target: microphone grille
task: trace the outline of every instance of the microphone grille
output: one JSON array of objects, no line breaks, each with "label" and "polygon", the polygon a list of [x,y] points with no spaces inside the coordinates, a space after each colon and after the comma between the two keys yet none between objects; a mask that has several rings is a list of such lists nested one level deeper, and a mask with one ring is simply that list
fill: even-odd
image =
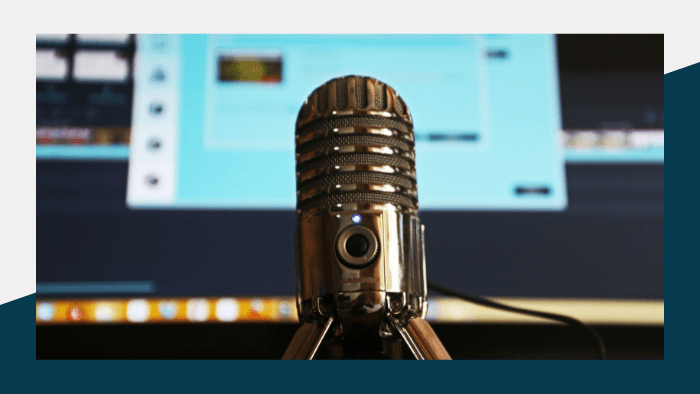
[{"label": "microphone grille", "polygon": [[393,116],[412,125],[412,119],[404,102],[391,87],[382,82],[370,77],[356,76],[347,76],[333,79],[325,83],[312,92],[305,102],[300,111],[297,121],[297,128],[308,122],[333,115],[333,111],[346,111],[350,110],[361,111],[362,113],[383,112],[385,116]]},{"label": "microphone grille", "polygon": [[302,106],[297,119],[295,136],[297,169],[297,209],[301,211],[335,205],[368,203],[373,204],[391,204],[402,210],[418,210],[415,174],[415,151],[413,125],[411,115],[404,102],[390,86],[373,78],[360,76],[346,76],[330,80],[313,91]]}]

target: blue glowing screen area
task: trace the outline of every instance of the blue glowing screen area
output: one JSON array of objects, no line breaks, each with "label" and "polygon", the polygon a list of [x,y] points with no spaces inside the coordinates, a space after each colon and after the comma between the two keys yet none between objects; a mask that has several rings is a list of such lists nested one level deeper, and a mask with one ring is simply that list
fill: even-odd
[{"label": "blue glowing screen area", "polygon": [[257,209],[294,209],[296,202],[294,143],[294,125],[300,105],[314,89],[331,78],[352,74],[372,76],[392,86],[400,94],[414,115],[419,200],[421,209],[519,209],[552,210],[566,207],[566,192],[554,37],[549,35],[515,35],[495,36],[459,35],[142,35],[137,38],[127,200],[130,207]]}]

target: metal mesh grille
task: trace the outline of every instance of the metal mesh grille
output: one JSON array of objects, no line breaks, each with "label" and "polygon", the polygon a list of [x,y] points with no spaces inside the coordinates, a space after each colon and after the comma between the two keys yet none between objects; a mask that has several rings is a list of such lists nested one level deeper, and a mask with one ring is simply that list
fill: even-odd
[{"label": "metal mesh grille", "polygon": [[400,97],[397,96],[394,103],[395,110],[400,114],[403,115],[405,114],[405,105]]},{"label": "metal mesh grille", "polygon": [[366,78],[358,77],[355,79],[356,83],[356,87],[355,92],[357,108],[360,109],[364,109],[367,105],[367,99],[366,86],[367,82]]},{"label": "metal mesh grille", "polygon": [[358,171],[356,172],[340,172],[317,177],[302,183],[298,185],[298,190],[303,192],[316,188],[328,187],[337,185],[358,184],[389,184],[403,187],[409,189],[416,187],[415,180],[404,176],[374,172]]},{"label": "metal mesh grille", "polygon": [[350,192],[343,192],[331,194],[325,194],[313,197],[299,202],[297,209],[302,210],[312,209],[316,207],[329,206],[346,203],[377,203],[379,204],[386,203],[402,205],[410,208],[417,209],[417,201],[411,198],[400,194],[372,191],[354,191]]},{"label": "metal mesh grille", "polygon": [[338,110],[342,110],[346,109],[348,105],[347,86],[347,79],[340,79],[336,81],[336,103]]},{"label": "metal mesh grille", "polygon": [[350,116],[342,116],[320,119],[309,122],[296,130],[296,134],[301,137],[311,132],[343,127],[359,127],[388,128],[395,129],[406,134],[413,135],[413,130],[411,125],[399,120],[380,116],[370,115],[354,115]]},{"label": "metal mesh grille", "polygon": [[340,154],[312,159],[298,166],[296,170],[300,173],[304,173],[311,170],[335,166],[356,164],[377,165],[387,165],[409,170],[413,163],[406,159],[398,156],[374,153],[349,153],[347,154]]},{"label": "metal mesh grille", "polygon": [[318,97],[317,100],[319,113],[320,112],[322,113],[327,111],[328,110],[329,100],[329,89],[328,84],[324,85],[319,89],[317,93]]},{"label": "metal mesh grille", "polygon": [[[309,104],[303,107],[315,107],[319,118],[305,123],[297,123],[296,136],[305,141],[310,136],[314,138],[296,147],[297,157],[317,156],[302,162],[297,161],[297,173],[306,178],[313,170],[329,169],[315,174],[313,178],[297,183],[297,189],[300,193],[297,208],[303,210],[346,203],[394,204],[409,209],[417,209],[418,204],[416,196],[415,165],[413,158],[414,138],[412,121],[407,115],[406,105],[383,83],[372,78],[349,76],[329,81],[314,91],[309,98]],[[340,153],[331,148],[340,146],[389,147],[389,151]],[[356,189],[370,189],[362,185],[391,185],[396,188],[385,190],[363,190],[343,191],[335,185],[358,185]],[[327,113],[331,109],[346,110],[353,106],[355,115],[334,115]],[[389,166],[400,170],[393,173],[382,172],[365,166]],[[359,165],[362,170],[354,171],[335,171],[335,166]],[[391,135],[373,134],[365,129],[391,129]],[[367,114],[369,110],[387,112],[384,116]],[[300,117],[297,122],[307,121],[309,115]],[[347,128],[341,133],[332,132],[336,128]],[[389,95],[393,98],[393,108],[389,107]],[[351,90],[349,85],[352,80],[355,90]],[[301,195],[314,195],[302,199]]]},{"label": "metal mesh grille", "polygon": [[297,154],[302,155],[314,150],[323,149],[329,149],[336,146],[358,145],[361,146],[384,146],[399,149],[405,151],[411,150],[412,146],[407,142],[401,139],[378,135],[356,134],[346,134],[344,135],[339,135],[328,138],[316,139],[301,145],[297,147]]},{"label": "metal mesh grille", "polygon": [[376,81],[375,86],[375,104],[378,110],[385,110],[387,105],[386,95],[385,90],[386,89],[385,85],[378,81]]}]

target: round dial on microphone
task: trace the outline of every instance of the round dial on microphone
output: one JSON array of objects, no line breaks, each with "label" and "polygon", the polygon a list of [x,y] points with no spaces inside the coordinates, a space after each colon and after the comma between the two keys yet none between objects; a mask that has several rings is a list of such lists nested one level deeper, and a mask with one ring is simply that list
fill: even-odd
[{"label": "round dial on microphone", "polygon": [[352,226],[343,230],[338,236],[336,242],[336,252],[341,263],[350,268],[364,268],[373,262],[378,254],[379,246],[378,240],[372,231],[366,227],[362,226]]},{"label": "round dial on microphone", "polygon": [[365,237],[361,234],[354,234],[348,238],[345,244],[345,248],[348,253],[349,254],[354,257],[360,257],[364,255],[368,251],[369,247],[369,243]]}]

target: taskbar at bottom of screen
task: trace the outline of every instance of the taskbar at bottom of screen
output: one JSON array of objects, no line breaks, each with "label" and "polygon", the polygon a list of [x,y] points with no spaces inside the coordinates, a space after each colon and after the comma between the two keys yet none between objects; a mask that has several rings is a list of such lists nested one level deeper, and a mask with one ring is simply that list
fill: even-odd
[{"label": "taskbar at bottom of screen", "polygon": [[[78,324],[171,323],[298,323],[295,297],[271,297],[249,298],[231,297],[167,298],[79,299],[44,299],[38,297],[36,303],[36,325]],[[640,325],[664,325],[664,300],[616,299],[526,298],[492,298],[497,301],[516,307],[568,315],[589,324]],[[550,321],[488,308],[449,297],[428,297],[427,321],[442,323],[550,323]]]}]

